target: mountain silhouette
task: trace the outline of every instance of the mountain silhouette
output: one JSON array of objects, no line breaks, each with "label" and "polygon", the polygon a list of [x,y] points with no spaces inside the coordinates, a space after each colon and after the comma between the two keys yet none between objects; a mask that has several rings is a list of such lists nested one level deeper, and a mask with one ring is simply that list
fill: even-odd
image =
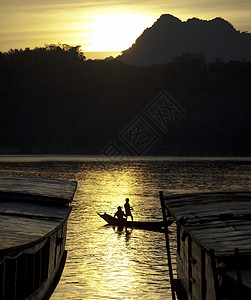
[{"label": "mountain silhouette", "polygon": [[149,28],[145,29],[141,36],[138,37],[135,43],[128,49],[122,52],[122,54],[116,58],[125,63],[142,66],[147,66],[155,64],[163,64],[169,62],[175,57],[182,55],[184,53],[203,53],[208,62],[218,59],[225,61],[237,60],[238,61],[243,60],[251,61],[251,33],[237,31],[229,22],[219,17],[209,21],[196,18],[189,19],[185,22],[169,14],[164,14]]}]

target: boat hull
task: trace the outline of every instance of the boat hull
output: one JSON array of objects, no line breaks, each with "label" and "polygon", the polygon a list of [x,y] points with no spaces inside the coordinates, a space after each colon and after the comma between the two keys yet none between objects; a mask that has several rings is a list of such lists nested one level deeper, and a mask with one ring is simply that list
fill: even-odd
[{"label": "boat hull", "polygon": [[138,228],[145,229],[159,229],[159,230],[163,228],[163,222],[150,222],[132,221],[126,221],[125,219],[121,221],[116,218],[113,217],[108,214],[99,214],[98,212],[98,215],[102,218],[110,225],[124,227]]},{"label": "boat hull", "polygon": [[216,300],[215,280],[214,282],[215,276],[212,265],[214,258],[210,256],[210,253],[206,251],[190,236],[185,226],[181,225],[177,232],[178,237],[179,241],[178,245],[176,258],[177,264],[177,277],[179,281],[179,288],[183,289],[182,293],[187,295],[187,299],[191,300],[193,299],[212,300]]},{"label": "boat hull", "polygon": [[[1,193],[0,202],[0,300],[40,300],[49,299],[55,288],[60,278],[65,262],[67,253],[65,249],[67,228],[67,223],[71,210],[68,204],[75,193],[76,183],[73,183],[69,191],[69,182],[66,182],[67,187],[66,191],[67,199],[55,197],[55,191],[52,192],[53,196],[50,202],[50,188],[54,189],[59,183],[62,188],[65,182],[50,180],[35,179],[35,184],[40,188],[34,190],[34,197],[30,190],[28,196],[23,197],[24,190],[30,188],[29,183],[30,181],[34,183],[34,179],[18,179],[18,180],[22,192],[18,193],[15,185],[15,193],[5,191]],[[41,191],[41,186],[43,187],[42,196],[37,190]],[[9,182],[17,182],[16,178]]]},{"label": "boat hull", "polygon": [[62,272],[66,257],[65,244],[66,242],[67,218],[55,231],[50,234],[43,240],[38,243],[33,244],[32,247],[18,248],[17,251],[12,250],[12,251],[8,256],[6,252],[4,258],[1,263],[0,268],[1,285],[0,292],[0,299],[13,300],[17,299],[24,300],[35,300],[48,299],[54,290]]},{"label": "boat hull", "polygon": [[160,199],[164,209],[163,218],[169,218],[170,217],[176,221],[177,247],[176,259],[177,275],[177,279],[175,287],[177,295],[181,294],[180,299],[223,300],[251,299],[251,240],[250,236],[251,228],[251,222],[250,218],[251,208],[251,192],[224,192],[188,194],[164,197],[160,191]]},{"label": "boat hull", "polygon": [[[64,245],[61,245],[61,251],[60,249],[58,254],[57,252],[56,256],[51,253],[55,252],[53,251],[58,252],[57,246],[58,247],[60,247],[60,245],[56,246],[57,243],[52,242],[52,249],[50,249],[51,257],[49,257],[49,260],[50,264],[54,264],[54,266],[49,265],[49,269],[48,276],[43,282],[39,284],[39,287],[35,290],[36,291],[27,298],[27,300],[34,300],[49,299],[53,293],[59,281],[64,268],[65,262],[66,262],[67,252]],[[51,239],[56,241],[58,233],[54,235],[56,236],[51,237]],[[65,244],[65,240],[66,236],[64,238],[63,244]]]}]

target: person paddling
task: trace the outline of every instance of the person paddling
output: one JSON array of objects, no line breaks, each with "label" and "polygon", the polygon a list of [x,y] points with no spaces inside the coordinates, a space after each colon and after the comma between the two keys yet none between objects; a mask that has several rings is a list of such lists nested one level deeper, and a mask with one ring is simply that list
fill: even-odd
[{"label": "person paddling", "polygon": [[127,217],[130,216],[133,222],[133,217],[131,213],[131,209],[132,210],[134,209],[130,206],[129,202],[129,198],[127,198],[125,199],[126,203],[124,204],[125,212],[125,216],[127,221]]}]

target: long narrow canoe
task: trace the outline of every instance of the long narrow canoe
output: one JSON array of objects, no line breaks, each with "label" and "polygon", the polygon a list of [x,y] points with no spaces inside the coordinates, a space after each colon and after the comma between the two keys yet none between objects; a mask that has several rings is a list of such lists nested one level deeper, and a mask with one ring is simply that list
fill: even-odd
[{"label": "long narrow canoe", "polygon": [[163,222],[159,221],[161,222],[155,221],[157,222],[138,221],[127,221],[124,219],[121,221],[114,217],[106,213],[102,214],[97,213],[99,214],[98,215],[106,221],[109,225],[125,227],[137,228],[148,229],[157,229],[159,230],[163,228]]}]

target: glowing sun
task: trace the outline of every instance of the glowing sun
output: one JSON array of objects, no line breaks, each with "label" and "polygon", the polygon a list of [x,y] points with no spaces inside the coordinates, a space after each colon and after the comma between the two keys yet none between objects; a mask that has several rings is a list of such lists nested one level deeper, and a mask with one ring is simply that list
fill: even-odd
[{"label": "glowing sun", "polygon": [[102,14],[95,16],[94,20],[87,24],[88,29],[90,33],[89,35],[88,42],[84,46],[84,50],[89,51],[120,51],[124,50],[128,48],[134,43],[136,39],[147,27],[152,25],[153,19],[152,17],[138,14],[125,13],[121,14]]}]

